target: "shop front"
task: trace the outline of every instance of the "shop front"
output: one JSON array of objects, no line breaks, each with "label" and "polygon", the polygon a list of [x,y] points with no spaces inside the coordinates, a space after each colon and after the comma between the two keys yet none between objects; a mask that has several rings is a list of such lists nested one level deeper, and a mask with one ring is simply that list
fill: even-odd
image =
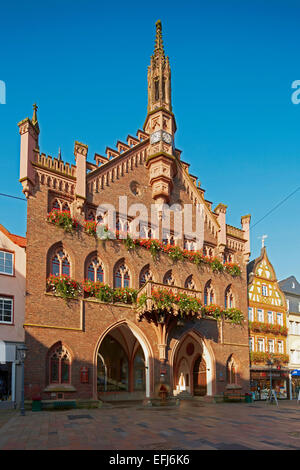
[{"label": "shop front", "polygon": [[273,370],[267,369],[253,370],[250,371],[250,388],[254,400],[266,400],[270,393],[270,382],[272,378],[272,389],[275,390],[278,399],[285,399],[289,398],[289,370],[285,369],[271,369]]}]

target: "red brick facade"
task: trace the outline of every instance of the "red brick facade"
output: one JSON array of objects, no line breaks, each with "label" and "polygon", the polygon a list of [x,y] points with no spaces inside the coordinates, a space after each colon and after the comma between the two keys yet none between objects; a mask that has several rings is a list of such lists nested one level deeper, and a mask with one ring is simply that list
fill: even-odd
[{"label": "red brick facade", "polygon": [[[37,119],[26,119],[19,124],[21,136],[21,181],[28,200],[27,231],[27,288],[25,330],[28,352],[25,364],[25,387],[27,399],[39,391],[44,399],[57,398],[61,392],[64,398],[85,399],[97,399],[97,372],[98,350],[108,332],[119,340],[127,351],[129,363],[134,360],[137,344],[142,343],[146,366],[146,396],[153,397],[158,395],[161,383],[165,384],[170,394],[185,389],[179,387],[179,373],[183,373],[189,393],[194,394],[194,365],[201,354],[205,359],[206,393],[210,395],[221,394],[228,386],[228,361],[234,361],[235,377],[231,385],[245,392],[249,390],[249,360],[247,306],[247,286],[246,267],[249,255],[249,237],[246,231],[248,219],[243,220],[243,231],[225,224],[226,206],[221,204],[213,212],[210,202],[204,200],[204,191],[196,185],[196,178],[189,174],[187,164],[180,160],[180,151],[157,145],[154,149],[150,141],[153,113],[148,107],[148,116],[145,125],[148,131],[137,131],[138,139],[129,137],[132,147],[124,145],[122,154],[118,152],[109,160],[95,154],[96,164],[86,163],[87,146],[75,143],[76,166],[70,166],[59,160],[39,153]],[[157,326],[144,320],[138,321],[134,305],[109,304],[92,299],[83,298],[67,301],[46,291],[46,280],[51,271],[51,257],[55,246],[61,246],[69,256],[71,277],[79,282],[87,277],[87,260],[94,252],[100,258],[104,272],[104,282],[113,287],[114,266],[123,258],[130,274],[130,287],[139,289],[141,270],[149,264],[153,282],[162,283],[165,275],[170,269],[177,286],[184,287],[188,277],[192,275],[195,289],[200,292],[204,303],[204,286],[210,279],[214,294],[214,303],[224,307],[225,290],[230,285],[234,301],[234,306],[243,312],[245,320],[242,326],[218,322],[212,318],[185,322],[183,326],[174,326],[166,335],[166,359],[162,361]],[[214,273],[208,265],[197,266],[188,260],[173,262],[165,253],[155,262],[146,248],[128,251],[123,243],[115,240],[101,241],[81,230],[70,234],[45,220],[56,198],[61,203],[68,202],[72,214],[82,225],[91,212],[95,213],[99,204],[108,203],[119,206],[119,196],[127,195],[127,204],[144,203],[150,209],[150,205],[164,198],[168,203],[190,204],[203,203],[205,207],[205,226],[204,239],[205,247],[222,260],[225,254],[241,267],[241,276],[235,277],[225,273]],[[68,384],[50,384],[49,356],[55,344],[62,344],[69,354],[70,375]],[[167,159],[172,166],[168,184],[168,194],[158,185],[166,181],[163,176],[151,177],[152,165],[166,165]],[[172,118],[171,107],[163,103],[163,116],[157,115],[156,120]],[[128,391],[133,392],[134,368],[129,365]],[[83,384],[80,379],[83,366],[88,368],[88,382]],[[177,245],[183,248],[183,240],[178,240]],[[174,125],[169,134],[175,134]]]}]

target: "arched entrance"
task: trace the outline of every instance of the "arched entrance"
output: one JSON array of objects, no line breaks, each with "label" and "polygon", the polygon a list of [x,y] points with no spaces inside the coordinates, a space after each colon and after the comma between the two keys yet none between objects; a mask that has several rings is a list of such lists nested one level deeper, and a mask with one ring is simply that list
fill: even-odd
[{"label": "arched entrance", "polygon": [[96,351],[96,396],[101,399],[114,395],[114,398],[131,398],[142,399],[150,396],[149,347],[145,338],[139,333],[138,329],[122,321],[106,330],[100,339]]},{"label": "arched entrance", "polygon": [[193,371],[193,394],[196,396],[203,396],[207,395],[207,369],[205,360],[201,354],[196,360],[194,364]]},{"label": "arched entrance", "polygon": [[173,392],[175,396],[184,393],[190,393],[191,395],[202,396],[206,395],[211,396],[213,393],[214,363],[213,354],[200,334],[191,329],[175,342],[172,349],[171,359],[171,363],[173,367]]}]

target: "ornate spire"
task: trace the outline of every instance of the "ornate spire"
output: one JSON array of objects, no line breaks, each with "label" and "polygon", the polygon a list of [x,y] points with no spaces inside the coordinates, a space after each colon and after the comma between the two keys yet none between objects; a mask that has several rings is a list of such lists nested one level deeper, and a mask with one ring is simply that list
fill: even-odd
[{"label": "ornate spire", "polygon": [[158,20],[156,23],[156,32],[155,45],[154,54],[156,55],[161,54],[164,58],[165,56],[163,44],[162,33],[162,27],[161,20]]},{"label": "ornate spire", "polygon": [[37,116],[37,111],[38,107],[35,102],[33,105],[33,111],[32,124],[35,125],[38,123]]},{"label": "ornate spire", "polygon": [[172,111],[171,98],[171,72],[169,62],[169,58],[165,55],[162,36],[162,25],[160,19],[156,23],[156,32],[154,52],[151,58],[151,62],[148,68],[148,113],[159,107],[164,107],[167,111]]}]

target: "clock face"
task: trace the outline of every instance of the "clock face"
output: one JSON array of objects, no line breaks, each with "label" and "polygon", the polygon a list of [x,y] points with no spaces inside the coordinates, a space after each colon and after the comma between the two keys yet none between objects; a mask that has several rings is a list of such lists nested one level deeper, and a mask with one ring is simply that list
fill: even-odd
[{"label": "clock face", "polygon": [[172,138],[171,134],[167,133],[168,132],[163,132],[162,134],[162,138],[166,143],[171,144],[172,142]]},{"label": "clock face", "polygon": [[152,134],[151,133],[150,142],[152,144],[159,142],[161,139],[161,131],[157,131]]}]

